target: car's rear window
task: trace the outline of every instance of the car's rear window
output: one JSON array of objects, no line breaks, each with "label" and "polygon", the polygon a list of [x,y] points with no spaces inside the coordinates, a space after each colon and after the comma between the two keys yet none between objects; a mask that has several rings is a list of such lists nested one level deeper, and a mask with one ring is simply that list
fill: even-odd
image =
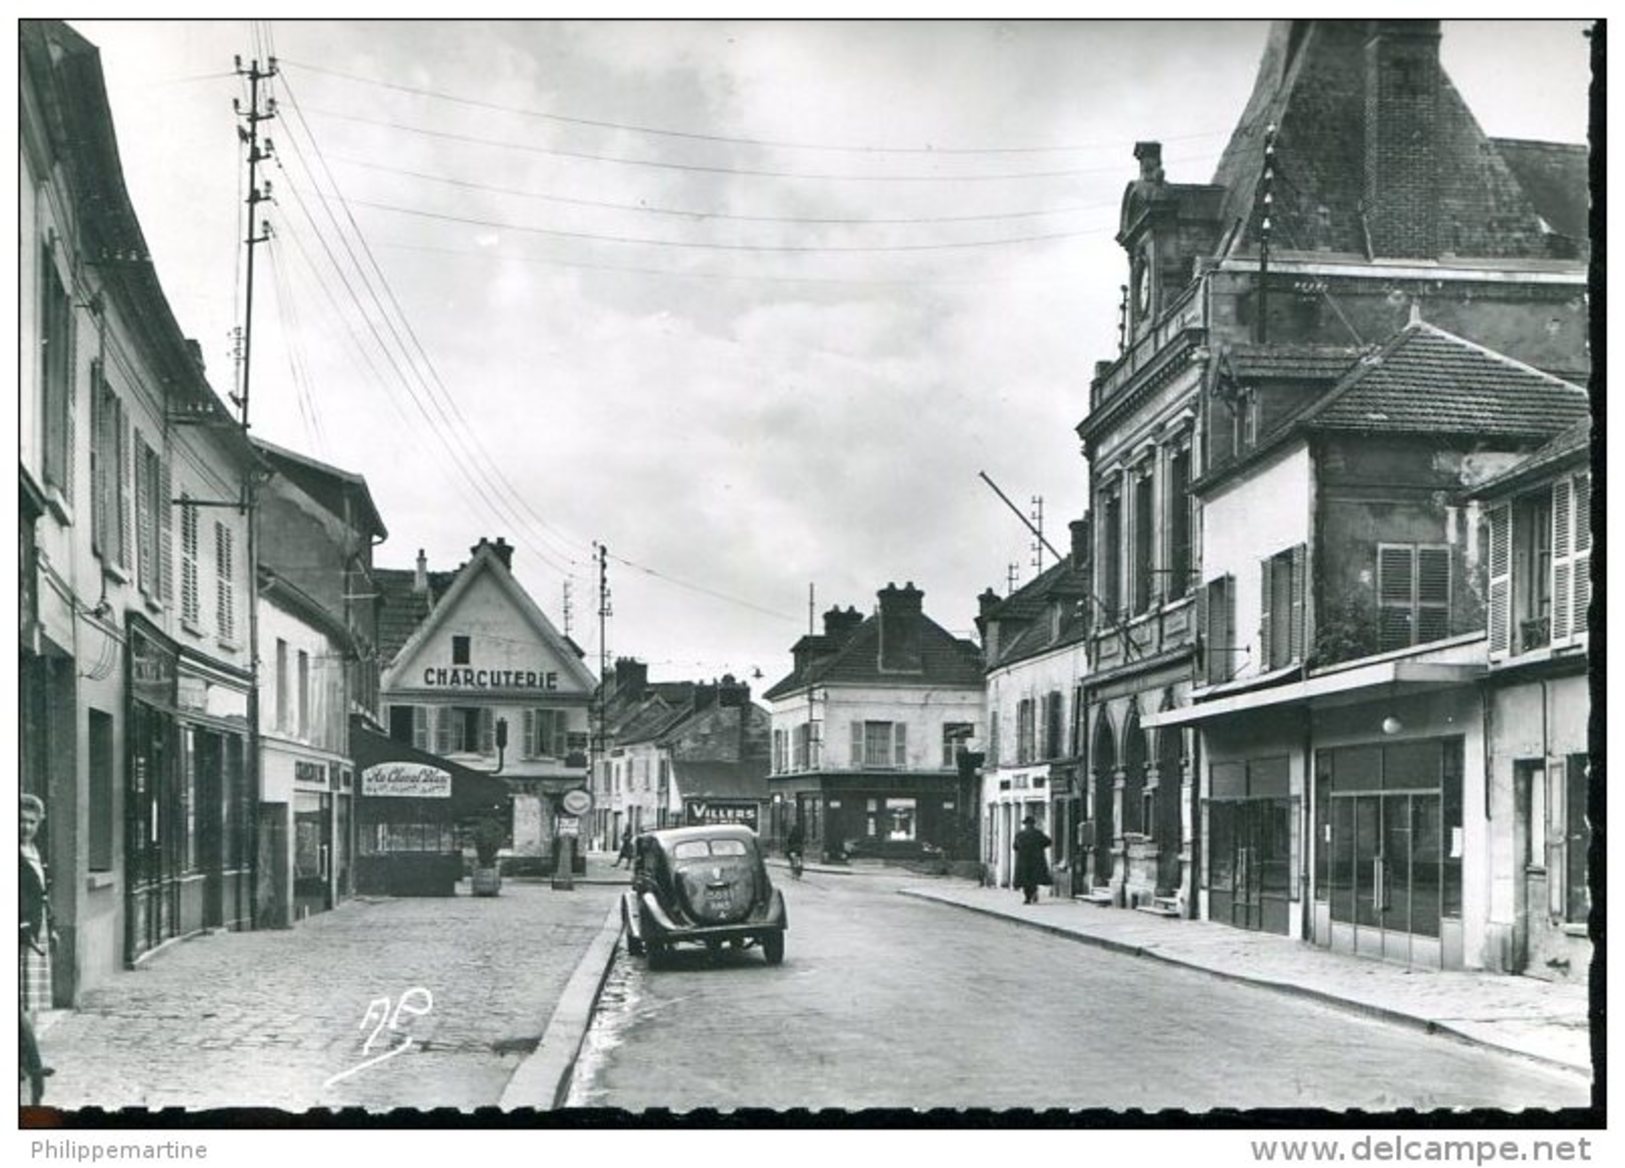
[{"label": "car's rear window", "polygon": [[677,843],[673,849],[673,859],[678,860],[701,858],[708,855],[723,856],[747,856],[747,849],[743,840],[721,839],[712,841],[700,840],[688,840]]}]

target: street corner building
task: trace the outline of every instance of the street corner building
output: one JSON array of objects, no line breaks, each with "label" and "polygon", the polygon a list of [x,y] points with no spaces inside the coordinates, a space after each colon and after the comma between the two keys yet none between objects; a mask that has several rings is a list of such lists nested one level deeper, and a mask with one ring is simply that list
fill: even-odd
[{"label": "street corner building", "polygon": [[[597,682],[583,662],[581,649],[562,635],[515,578],[510,567],[513,549],[502,537],[493,542],[483,538],[470,549],[470,558],[452,572],[431,572],[421,550],[414,569],[379,569],[381,693],[389,738],[424,753],[499,779],[511,797],[511,819],[501,824],[509,836],[508,867],[545,870],[556,855],[564,794],[588,786],[589,711]],[[379,833],[367,847],[408,847]]]},{"label": "street corner building", "polygon": [[860,858],[903,861],[937,857],[974,861],[977,853],[975,777],[966,778],[959,761],[966,743],[977,738],[983,715],[983,660],[979,646],[944,629],[923,613],[923,592],[911,583],[880,589],[872,616],[837,607],[823,614],[824,633],[804,636],[792,646],[793,670],[764,693],[772,715],[772,753],[769,785],[785,831],[790,820],[802,825],[809,853],[833,860]]},{"label": "street corner building", "polygon": [[[1486,138],[1440,66],[1438,21],[1280,21],[1271,28],[1254,92],[1209,184],[1169,182],[1155,141],[1136,145],[1139,174],[1124,190],[1119,238],[1129,261],[1117,357],[1097,364],[1080,435],[1091,471],[1093,622],[1070,752],[1086,785],[1076,842],[1102,902],[1189,914],[1420,967],[1501,969],[1552,978],[1581,977],[1590,957],[1585,932],[1586,651],[1591,501],[1583,427],[1589,412],[1587,152],[1583,146]],[[1159,800],[1178,783],[1178,814]]]},{"label": "street corner building", "polygon": [[60,942],[55,951],[53,1001],[61,1006],[174,938],[251,921],[254,803],[252,490],[263,461],[209,382],[197,346],[182,335],[155,272],[123,180],[97,50],[58,21],[20,25],[19,494],[21,576],[20,787],[46,804],[42,854],[49,873]]}]

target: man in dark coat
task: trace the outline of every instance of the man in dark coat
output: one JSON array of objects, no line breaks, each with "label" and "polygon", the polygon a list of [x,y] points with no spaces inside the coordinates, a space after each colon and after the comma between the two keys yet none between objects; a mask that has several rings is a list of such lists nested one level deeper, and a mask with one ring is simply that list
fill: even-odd
[{"label": "man in dark coat", "polygon": [[1014,849],[1016,856],[1014,883],[1024,894],[1024,904],[1037,904],[1037,886],[1051,882],[1045,853],[1052,843],[1050,837],[1037,827],[1035,817],[1027,816],[1023,821],[1023,828],[1014,838]]}]

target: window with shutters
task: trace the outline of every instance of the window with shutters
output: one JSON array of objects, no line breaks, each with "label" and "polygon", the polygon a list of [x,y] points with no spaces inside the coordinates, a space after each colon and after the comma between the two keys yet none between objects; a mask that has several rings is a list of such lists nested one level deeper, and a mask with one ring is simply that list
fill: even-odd
[{"label": "window with shutters", "polygon": [[1234,590],[1233,577],[1227,575],[1210,581],[1205,585],[1198,612],[1204,671],[1208,684],[1216,684],[1228,680],[1234,675],[1236,662],[1243,648],[1235,643]]},{"label": "window with shutters", "polygon": [[181,533],[180,548],[181,590],[181,618],[183,623],[196,627],[201,621],[198,556],[199,552],[199,509],[183,497],[180,512]]},{"label": "window with shutters", "polygon": [[235,641],[235,596],[233,530],[222,522],[216,520],[215,527],[217,599],[216,620],[219,639],[228,642]]},{"label": "window with shutters", "polygon": [[942,730],[942,751],[941,766],[946,769],[953,769],[957,767],[959,754],[974,735],[975,728],[973,723],[953,722],[944,722]]},{"label": "window with shutters", "polygon": [[71,302],[57,271],[52,247],[47,244],[42,255],[40,296],[42,401],[44,413],[45,439],[42,470],[47,485],[55,487],[70,501],[72,496],[73,427],[73,324]]},{"label": "window with shutters", "polygon": [[[1497,575],[1505,579],[1503,604],[1510,609],[1511,626],[1505,635],[1513,652],[1525,652],[1551,644],[1553,632],[1552,592],[1554,517],[1552,488],[1548,487],[1518,498],[1510,508],[1500,508],[1491,514],[1491,536],[1492,618],[1496,616],[1494,591]],[[1500,538],[1511,543],[1497,549],[1497,514],[1502,525],[1510,524],[1510,531],[1500,533]],[[1497,572],[1497,552],[1503,568]]]},{"label": "window with shutters", "polygon": [[134,443],[135,460],[136,544],[136,569],[139,591],[156,599],[155,579],[156,563],[156,527],[157,513],[154,484],[151,473],[152,457],[141,431],[136,429]]},{"label": "window with shutters", "polygon": [[854,766],[873,769],[891,769],[905,766],[907,757],[906,724],[886,721],[853,721],[852,726],[852,757]]},{"label": "window with shutters", "polygon": [[445,728],[445,746],[440,753],[463,753],[494,754],[494,727],[491,710],[487,708],[457,706],[439,710],[440,719]]},{"label": "window with shutters", "polygon": [[1590,588],[1590,486],[1589,475],[1560,478],[1551,488],[1550,582],[1551,643],[1555,646],[1568,645],[1577,634],[1585,634]]},{"label": "window with shutters", "polygon": [[525,710],[523,718],[523,749],[526,758],[563,758],[569,751],[568,712],[561,709],[536,708]]},{"label": "window with shutters", "polygon": [[1044,725],[1044,757],[1050,759],[1060,758],[1063,753],[1065,722],[1064,717],[1063,694],[1058,690],[1049,692],[1046,701],[1046,713]]},{"label": "window with shutters", "polygon": [[1306,545],[1299,544],[1262,561],[1260,589],[1260,670],[1267,671],[1285,667],[1303,660],[1305,640],[1305,609]]},{"label": "window with shutters", "polygon": [[1549,760],[1543,774],[1537,769],[1534,774],[1537,783],[1543,782],[1544,789],[1538,793],[1533,810],[1539,813],[1545,829],[1544,857],[1549,897],[1549,914],[1552,920],[1581,925],[1588,919],[1590,908],[1588,858],[1590,839],[1589,812],[1589,760],[1586,754],[1573,754],[1565,758]]},{"label": "window with shutters", "polygon": [[100,361],[93,365],[91,396],[91,493],[93,549],[107,564],[123,568],[129,564],[129,521],[127,513],[129,500],[127,423],[122,400],[105,380]]},{"label": "window with shutters", "polygon": [[1377,548],[1377,579],[1379,618],[1378,652],[1384,652],[1437,640],[1450,635],[1451,550],[1446,545],[1380,544]]},{"label": "window with shutters", "polygon": [[787,741],[785,732],[781,729],[773,729],[772,734],[772,771],[776,774],[787,773]]}]

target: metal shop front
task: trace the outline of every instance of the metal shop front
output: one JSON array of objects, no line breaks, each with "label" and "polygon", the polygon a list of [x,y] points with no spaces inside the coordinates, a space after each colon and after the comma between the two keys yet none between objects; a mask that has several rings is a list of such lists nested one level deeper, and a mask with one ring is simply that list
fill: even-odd
[{"label": "metal shop front", "polygon": [[1459,954],[1461,938],[1462,882],[1462,799],[1463,738],[1453,737],[1322,749],[1316,752],[1317,900],[1329,902],[1329,946],[1334,950],[1435,968],[1445,963],[1446,947]]},{"label": "metal shop front", "polygon": [[1298,814],[1297,801],[1290,795],[1290,762],[1287,756],[1211,763],[1209,796],[1205,802],[1207,853],[1208,918],[1237,927],[1286,935],[1290,931],[1293,878],[1298,850],[1294,832]]}]

